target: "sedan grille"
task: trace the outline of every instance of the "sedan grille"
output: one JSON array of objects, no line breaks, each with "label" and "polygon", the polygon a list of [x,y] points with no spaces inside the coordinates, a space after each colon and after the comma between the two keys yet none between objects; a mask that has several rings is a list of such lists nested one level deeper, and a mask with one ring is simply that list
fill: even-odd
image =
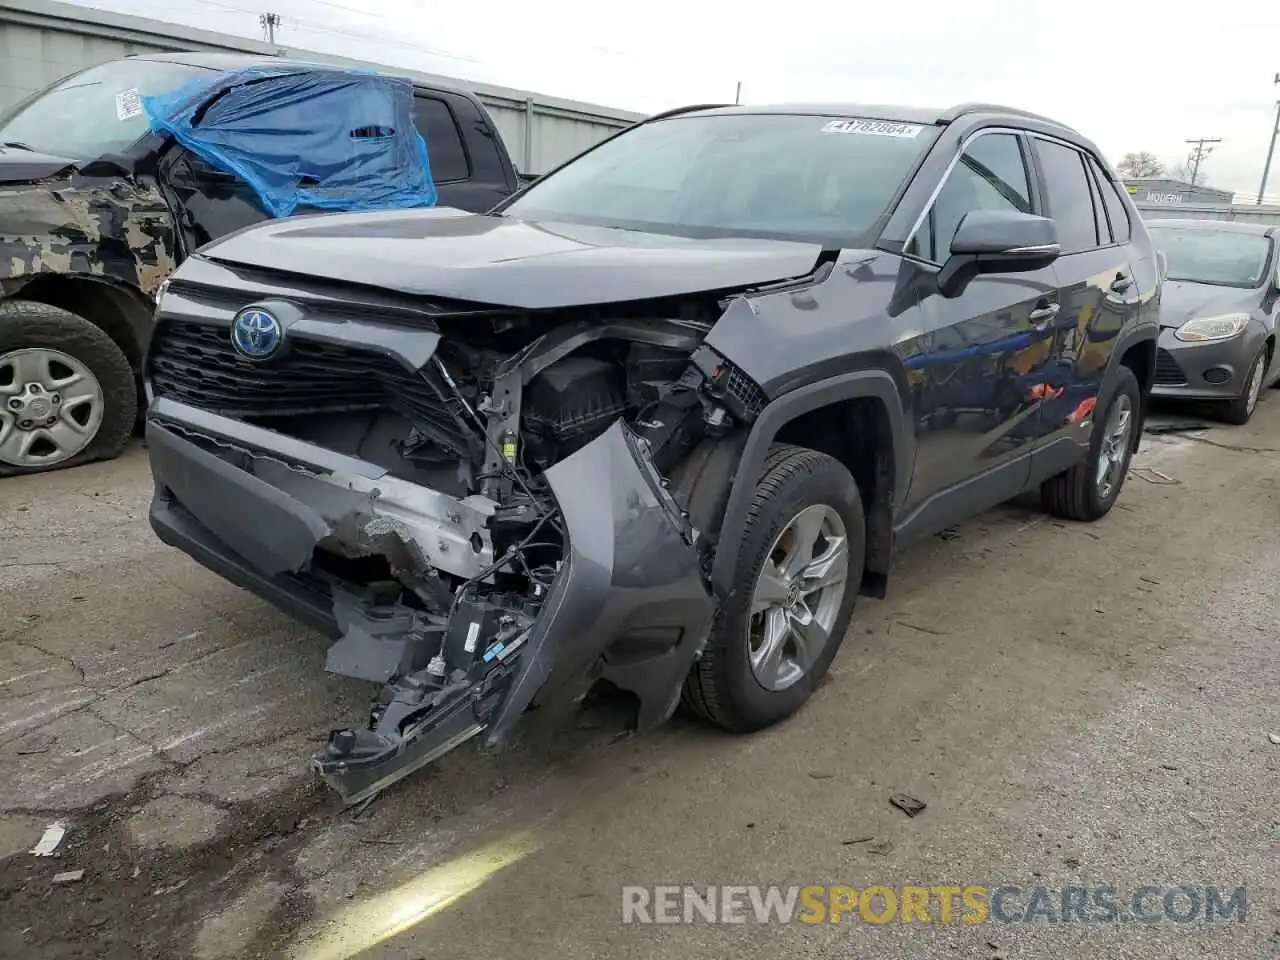
[{"label": "sedan grille", "polygon": [[390,409],[408,418],[451,456],[459,457],[474,453],[475,434],[462,418],[461,406],[431,367],[412,372],[390,357],[348,346],[296,338],[290,339],[288,352],[278,360],[258,364],[242,358],[233,347],[226,327],[183,322],[166,322],[156,329],[148,361],[148,377],[155,394],[226,416],[261,421],[309,415]]},{"label": "sedan grille", "polygon": [[1157,349],[1154,383],[1161,386],[1177,386],[1184,385],[1188,382],[1184,373],[1172,354],[1162,348]]}]

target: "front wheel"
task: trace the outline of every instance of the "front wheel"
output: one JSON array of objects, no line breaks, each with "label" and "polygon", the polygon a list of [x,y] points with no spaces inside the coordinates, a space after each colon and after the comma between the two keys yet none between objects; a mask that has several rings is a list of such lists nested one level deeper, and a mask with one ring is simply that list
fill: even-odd
[{"label": "front wheel", "polygon": [[804,448],[780,445],[772,449],[752,502],[735,572],[733,592],[717,612],[705,650],[686,680],[682,699],[695,713],[727,729],[746,732],[770,726],[796,711],[809,697],[839,649],[852,614],[862,576],[865,551],[865,519],[857,485],[846,468],[830,456]]},{"label": "front wheel", "polygon": [[1115,373],[1116,384],[1105,410],[1096,410],[1090,445],[1085,459],[1068,470],[1045,481],[1040,488],[1043,506],[1051,515],[1078,521],[1095,521],[1106,515],[1112,508],[1127,476],[1137,431],[1140,427],[1141,393],[1137,378],[1129,367],[1119,366]]},{"label": "front wheel", "polygon": [[1259,350],[1250,367],[1240,394],[1226,403],[1223,415],[1226,422],[1235,425],[1244,425],[1251,419],[1261,394],[1267,368],[1267,351],[1265,343]]},{"label": "front wheel", "polygon": [[124,352],[100,329],[81,317],[61,309],[33,301],[8,300],[0,302],[0,477],[33,473],[118,456],[133,430],[138,403],[135,378]]}]

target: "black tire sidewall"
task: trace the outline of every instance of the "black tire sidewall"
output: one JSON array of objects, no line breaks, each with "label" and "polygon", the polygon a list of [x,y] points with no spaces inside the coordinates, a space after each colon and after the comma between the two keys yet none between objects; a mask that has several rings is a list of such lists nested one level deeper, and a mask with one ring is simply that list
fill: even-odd
[{"label": "black tire sidewall", "polygon": [[38,348],[57,350],[74,358],[86,366],[97,380],[103,395],[103,417],[93,440],[75,456],[54,464],[26,467],[0,462],[0,476],[33,474],[68,468],[82,463],[117,456],[134,429],[138,407],[136,378],[125,354],[106,333],[85,319],[62,309],[31,301],[0,301],[0,355],[21,349]]},{"label": "black tire sidewall", "polygon": [[[1227,418],[1233,425],[1243,425],[1248,422],[1256,411],[1256,402],[1253,410],[1249,409],[1247,404],[1249,387],[1255,371],[1259,364],[1265,365],[1267,348],[1264,342],[1259,348],[1248,368],[1244,381],[1241,394],[1228,402],[1227,411]],[[1261,402],[1261,391],[1257,402]]]},{"label": "black tire sidewall", "polygon": [[[820,454],[815,468],[788,476],[771,496],[758,504],[753,523],[746,531],[734,576],[735,592],[722,606],[713,629],[712,641],[717,647],[716,670],[741,728],[761,729],[793,713],[807,700],[828,669],[840,647],[858,595],[865,557],[865,520],[856,484],[846,469],[835,460]],[[768,551],[785,526],[805,507],[824,503],[837,511],[845,525],[848,539],[849,567],[846,588],[828,644],[811,669],[799,681],[780,691],[768,690],[760,684],[751,668],[748,642],[752,591]],[[775,474],[785,461],[767,474],[765,479]],[[800,450],[798,455],[815,455]]]}]

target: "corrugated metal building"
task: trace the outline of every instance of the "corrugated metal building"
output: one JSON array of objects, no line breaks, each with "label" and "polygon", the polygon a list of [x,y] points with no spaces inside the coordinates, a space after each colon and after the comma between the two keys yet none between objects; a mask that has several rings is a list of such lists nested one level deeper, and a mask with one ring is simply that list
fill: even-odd
[{"label": "corrugated metal building", "polygon": [[403,68],[374,64],[300,49],[272,46],[253,40],[46,0],[4,0],[0,5],[0,111],[66,74],[115,58],[137,53],[194,50],[279,55],[332,64],[369,67],[428,83],[472,91],[487,105],[520,172],[542,173],[621,128],[642,118],[641,114],[514,89],[425,74]]},{"label": "corrugated metal building", "polygon": [[1269,204],[1258,205],[1253,203],[1223,204],[1184,204],[1180,205],[1160,204],[1151,204],[1139,201],[1135,204],[1145,220],[1173,218],[1228,220],[1244,222],[1270,224],[1280,224],[1280,206]]},{"label": "corrugated metal building", "polygon": [[1202,185],[1165,177],[1124,179],[1124,184],[1136,203],[1155,206],[1206,205],[1231,205],[1233,192],[1212,188]]}]

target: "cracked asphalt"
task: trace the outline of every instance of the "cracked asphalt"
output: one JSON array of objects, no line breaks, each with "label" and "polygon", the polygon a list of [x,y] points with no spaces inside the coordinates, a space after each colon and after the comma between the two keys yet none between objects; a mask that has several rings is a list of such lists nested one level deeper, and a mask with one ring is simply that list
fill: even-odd
[{"label": "cracked asphalt", "polygon": [[[513,750],[490,756],[469,745],[387,792],[357,818],[310,780],[305,760],[331,727],[362,716],[373,687],[325,675],[320,638],[157,542],[144,521],[151,487],[143,450],[114,462],[0,484],[5,546],[0,564],[0,958],[456,958],[724,957],[1117,958],[1280,957],[1280,734],[1278,629],[1280,416],[1274,392],[1248,427],[1148,435],[1116,511],[1098,525],[1061,524],[1026,506],[1006,505],[901,554],[888,601],[863,600],[829,679],[794,719],[753,737],[731,737],[682,717],[654,733],[628,737],[610,703],[572,718],[531,723]],[[1142,884],[1247,887],[1244,923],[899,923],[624,925],[623,886],[792,884],[1116,887],[1120,901]],[[68,828],[55,857],[28,852],[55,820]],[[887,802],[900,792],[928,805],[911,819]]]}]

